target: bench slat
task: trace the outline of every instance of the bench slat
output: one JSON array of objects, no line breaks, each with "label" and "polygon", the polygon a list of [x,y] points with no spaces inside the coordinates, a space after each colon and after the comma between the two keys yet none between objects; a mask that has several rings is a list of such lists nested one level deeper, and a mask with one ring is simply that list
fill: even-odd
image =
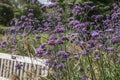
[{"label": "bench slat", "polygon": [[[10,78],[11,75],[16,74],[18,77],[19,75],[20,80],[30,80],[30,76],[31,78],[35,78],[37,77],[39,78],[40,75],[44,77],[46,77],[48,73],[48,68],[49,67],[45,66],[45,63],[46,59],[33,58],[20,56],[16,55],[13,55],[14,57],[14,59],[12,59],[12,55],[7,54],[1,54],[0,52],[0,76],[6,78]],[[22,64],[21,69],[17,69],[16,66],[16,64]],[[39,80],[39,79],[35,79],[38,80]],[[30,75],[27,75],[28,74]]]},{"label": "bench slat", "polygon": [[0,74],[1,72],[0,76],[3,76],[3,69],[4,63],[3,65],[4,61],[3,59],[0,60],[1,62],[1,67]]},{"label": "bench slat", "polygon": [[6,60],[4,58],[3,62],[4,60],[3,69],[3,77],[7,78],[5,77],[6,71]]},{"label": "bench slat", "polygon": [[10,65],[10,60],[7,60],[7,68],[6,77],[9,77]]},{"label": "bench slat", "polygon": [[25,63],[20,63],[22,64],[22,68],[20,70],[20,80],[23,80],[24,71],[24,67]]},{"label": "bench slat", "polygon": [[13,75],[13,65],[14,65],[13,61],[10,61],[10,74],[9,72],[10,76]]},{"label": "bench slat", "polygon": [[[22,56],[15,55],[5,54],[0,53],[0,59],[6,59],[14,61],[22,62],[25,63],[23,62],[32,64],[33,63],[37,65],[46,65],[44,64],[46,60],[46,59],[33,58]],[[14,57],[16,57],[16,59],[12,59],[12,55]]]}]

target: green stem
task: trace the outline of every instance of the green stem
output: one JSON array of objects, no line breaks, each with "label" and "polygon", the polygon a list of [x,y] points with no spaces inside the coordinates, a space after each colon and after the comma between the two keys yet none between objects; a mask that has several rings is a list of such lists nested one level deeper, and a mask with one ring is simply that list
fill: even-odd
[{"label": "green stem", "polygon": [[91,73],[92,79],[93,80],[97,80],[93,69],[92,63],[88,54],[88,59],[90,66]]}]

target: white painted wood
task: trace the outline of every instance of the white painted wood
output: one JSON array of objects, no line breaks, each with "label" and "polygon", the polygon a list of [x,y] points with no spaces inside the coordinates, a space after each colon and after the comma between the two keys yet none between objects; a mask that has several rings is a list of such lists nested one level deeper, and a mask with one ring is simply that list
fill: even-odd
[{"label": "white painted wood", "polygon": [[1,67],[0,72],[0,76],[3,76],[3,68],[4,64],[3,66],[4,60],[2,59],[1,60],[0,59],[1,63],[0,69]]},{"label": "white painted wood", "polygon": [[6,71],[6,59],[2,60],[4,61],[4,63],[3,66],[4,64],[3,71],[3,77],[5,77]]},{"label": "white painted wood", "polygon": [[23,80],[24,74],[24,67],[25,63],[20,63],[22,64],[22,68],[20,70],[20,80]]},{"label": "white painted wood", "polygon": [[[2,59],[6,59],[14,61],[23,62],[32,64],[30,63],[33,63],[38,65],[42,65],[45,66],[45,63],[46,59],[32,58],[23,56],[13,55],[8,54],[0,53],[0,58]],[[12,59],[12,56],[16,57],[16,59]]]},{"label": "white painted wood", "polygon": [[9,79],[1,77],[0,76],[0,80],[9,80]]},{"label": "white painted wood", "polygon": [[[0,77],[1,75],[4,79],[6,77],[7,78],[11,76],[13,74],[17,74],[20,78],[20,80],[29,80],[24,78],[29,77],[25,74],[28,74],[26,73],[29,69],[29,71],[33,69],[34,70],[36,71],[36,74],[33,76],[30,77],[39,76],[41,73],[41,76],[46,77],[48,74],[48,66],[45,66],[45,63],[46,59],[32,58],[23,56],[13,55],[8,54],[0,53]],[[16,69],[16,63],[18,63],[22,64],[22,66],[20,70]],[[7,71],[6,69],[7,66]],[[2,80],[1,78],[0,80]],[[13,57],[15,58],[12,58]]]},{"label": "white painted wood", "polygon": [[16,66],[15,68],[16,64],[16,61],[12,62],[14,63],[13,68],[13,74],[16,74]]},{"label": "white painted wood", "polygon": [[10,60],[7,60],[7,68],[6,77],[9,77],[10,65]]},{"label": "white painted wood", "polygon": [[10,77],[13,73],[13,69],[14,65],[13,61],[10,61]]}]

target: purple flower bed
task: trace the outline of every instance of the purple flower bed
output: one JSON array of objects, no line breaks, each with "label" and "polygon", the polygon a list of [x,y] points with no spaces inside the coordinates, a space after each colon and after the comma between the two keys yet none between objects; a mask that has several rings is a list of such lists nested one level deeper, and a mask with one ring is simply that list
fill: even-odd
[{"label": "purple flower bed", "polygon": [[[8,28],[6,34],[6,40],[1,43],[0,47],[2,50],[6,50],[10,53],[16,53],[20,55],[24,55],[28,56],[31,55],[36,57],[43,58],[47,59],[46,64],[47,65],[49,65],[50,70],[47,78],[51,80],[119,80],[120,76],[119,69],[120,65],[119,62],[120,55],[119,51],[120,51],[119,47],[120,37],[120,3],[114,3],[111,9],[111,12],[107,14],[92,14],[91,16],[90,12],[95,10],[99,8],[99,5],[90,5],[90,4],[86,2],[82,4],[76,3],[70,3],[66,4],[65,9],[59,7],[57,2],[53,2],[52,4],[46,6],[42,6],[42,10],[46,10],[43,14],[44,17],[41,19],[33,17],[36,14],[30,13],[28,15],[24,15],[19,19],[14,18],[11,22],[12,28]],[[21,64],[20,66],[19,64],[15,66],[20,69]],[[46,36],[43,35],[48,35]]]}]

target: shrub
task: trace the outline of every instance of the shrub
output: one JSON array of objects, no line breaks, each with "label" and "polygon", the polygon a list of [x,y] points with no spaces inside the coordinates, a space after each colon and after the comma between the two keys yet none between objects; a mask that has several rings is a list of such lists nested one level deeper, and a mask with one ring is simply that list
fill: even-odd
[{"label": "shrub", "polygon": [[10,25],[9,24],[11,20],[14,16],[14,13],[12,9],[9,5],[1,3],[0,4],[0,24],[6,25]]},{"label": "shrub", "polygon": [[23,15],[27,15],[29,13],[33,13],[35,18],[36,16],[37,18],[41,16],[42,14],[40,13],[42,13],[41,9],[38,5],[34,5],[26,4],[23,6]]},{"label": "shrub", "polygon": [[6,27],[1,25],[0,26],[0,34],[4,34],[6,31]]},{"label": "shrub", "polygon": [[15,12],[14,15],[15,18],[20,18],[22,16],[22,12],[18,11],[20,12]]}]

